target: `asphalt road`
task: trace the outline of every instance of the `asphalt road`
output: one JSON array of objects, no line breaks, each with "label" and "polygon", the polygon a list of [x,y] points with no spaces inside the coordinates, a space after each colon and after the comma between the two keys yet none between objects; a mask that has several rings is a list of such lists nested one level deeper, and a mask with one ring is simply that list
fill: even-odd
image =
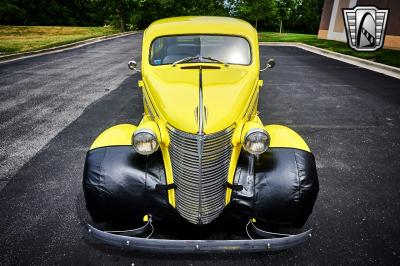
[{"label": "asphalt road", "polygon": [[299,247],[275,254],[186,255],[182,256],[149,254],[122,250],[102,245],[86,235],[83,226],[86,214],[82,200],[81,179],[85,154],[91,142],[102,130],[119,123],[138,123],[142,112],[141,93],[137,86],[138,74],[132,74],[125,65],[130,57],[140,60],[141,35],[132,35],[60,53],[0,64],[0,182],[3,188],[0,192],[0,265],[38,264],[151,265],[257,265],[276,264],[280,265],[361,264],[400,264],[400,173],[400,80],[389,77],[291,47],[261,47],[261,58],[275,58],[277,67],[261,74],[266,83],[260,94],[260,115],[264,122],[288,125],[300,133],[308,142],[316,157],[320,181],[320,193],[312,215],[305,227],[315,229],[312,240]]},{"label": "asphalt road", "polygon": [[127,71],[127,61],[131,58],[140,59],[141,51],[141,38],[131,36],[119,39],[115,42],[109,41],[59,53],[42,56],[10,63],[0,64],[0,132],[1,136],[0,141],[0,190],[18,170],[27,162],[53,138],[68,125],[79,117],[88,105],[102,97],[109,92],[119,87],[122,82],[132,74]]}]

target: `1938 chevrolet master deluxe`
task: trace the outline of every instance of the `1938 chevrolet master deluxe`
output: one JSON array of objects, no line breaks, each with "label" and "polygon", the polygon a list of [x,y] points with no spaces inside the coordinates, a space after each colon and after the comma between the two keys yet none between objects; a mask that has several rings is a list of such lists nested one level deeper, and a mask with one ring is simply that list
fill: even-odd
[{"label": "1938 chevrolet master deluxe", "polygon": [[[90,233],[97,238],[111,244],[139,249],[178,252],[242,250],[252,251],[285,249],[303,242],[311,235],[310,230],[296,235],[271,234],[258,228],[254,224],[275,224],[302,227],[312,211],[319,189],[314,157],[304,140],[293,130],[281,125],[264,125],[258,115],[259,96],[263,81],[259,79],[260,65],[257,32],[249,23],[237,19],[218,17],[179,17],[160,20],[150,25],[143,34],[142,64],[139,85],[143,93],[144,113],[140,125],[124,124],[113,126],[99,135],[90,148],[86,158],[83,183],[87,209],[95,222],[122,220],[141,220],[145,218],[146,224],[140,228],[126,231],[110,232],[100,230],[88,224]],[[243,240],[175,240],[143,238],[138,236],[152,226],[151,221],[183,221],[200,227],[211,223],[223,214],[248,222],[247,227],[263,238]],[[135,61],[129,61],[129,67],[138,71]],[[269,61],[263,70],[273,67],[274,61]]]}]

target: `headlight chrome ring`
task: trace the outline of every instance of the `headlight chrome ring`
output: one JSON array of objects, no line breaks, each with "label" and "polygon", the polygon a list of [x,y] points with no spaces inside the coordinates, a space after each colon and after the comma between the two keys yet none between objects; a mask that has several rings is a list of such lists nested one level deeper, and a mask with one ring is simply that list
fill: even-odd
[{"label": "headlight chrome ring", "polygon": [[250,154],[257,155],[264,153],[268,148],[270,144],[270,137],[268,133],[264,129],[258,128],[253,128],[255,129],[250,129],[246,134],[244,141],[243,147],[246,151],[250,153]]},{"label": "headlight chrome ring", "polygon": [[149,155],[155,152],[159,147],[159,142],[158,142],[156,134],[150,129],[140,129],[136,131],[135,131],[132,137],[132,144],[134,149],[140,154],[145,155]]}]

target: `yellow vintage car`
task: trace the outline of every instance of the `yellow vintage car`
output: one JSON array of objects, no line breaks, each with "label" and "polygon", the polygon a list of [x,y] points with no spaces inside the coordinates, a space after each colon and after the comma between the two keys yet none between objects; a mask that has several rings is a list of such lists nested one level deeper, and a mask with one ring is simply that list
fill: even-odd
[{"label": "yellow vintage car", "polygon": [[[87,208],[94,222],[137,221],[143,219],[145,223],[143,227],[126,231],[111,232],[99,230],[92,225],[88,225],[89,232],[95,237],[107,243],[136,249],[179,252],[243,250],[247,251],[282,250],[303,242],[312,235],[310,230],[294,235],[276,234],[264,231],[257,226],[272,224],[302,227],[312,211],[319,188],[314,156],[305,142],[296,132],[282,125],[264,125],[258,116],[259,92],[264,83],[259,78],[259,73],[275,65],[270,59],[260,71],[259,50],[257,32],[249,23],[238,19],[221,17],[177,17],[159,20],[153,23],[144,31],[141,70],[133,60],[128,64],[131,69],[141,73],[142,78],[137,85],[142,89],[144,109],[143,117],[139,125],[125,124],[115,125],[99,135],[88,151],[85,164],[83,186]],[[142,237],[146,230],[153,229],[152,221],[172,221],[190,224],[200,230],[221,217],[228,219],[239,219],[245,223],[247,232],[251,231],[262,238],[237,240],[197,240],[191,241]]]}]

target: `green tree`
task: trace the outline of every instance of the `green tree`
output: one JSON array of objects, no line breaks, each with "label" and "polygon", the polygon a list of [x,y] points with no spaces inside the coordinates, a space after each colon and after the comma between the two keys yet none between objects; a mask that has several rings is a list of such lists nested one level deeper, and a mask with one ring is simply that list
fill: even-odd
[{"label": "green tree", "polygon": [[274,19],[276,16],[276,5],[274,0],[232,0],[229,7],[233,8],[233,14],[240,17],[251,21],[255,23],[255,28],[258,29],[258,22],[261,20],[265,20]]},{"label": "green tree", "polygon": [[26,13],[27,12],[14,3],[10,2],[5,2],[0,4],[0,24],[3,25],[19,25],[23,24],[23,21],[25,21]]},{"label": "green tree", "polygon": [[92,26],[102,24],[104,20],[104,17],[97,16],[98,10],[94,5],[95,1],[89,0],[72,0],[68,1],[62,0],[2,0],[0,3],[0,24],[19,25],[67,25]]},{"label": "green tree", "polygon": [[130,29],[142,29],[146,27],[152,22],[158,19],[175,16],[201,15],[232,16],[238,17],[254,23],[255,27],[263,30],[268,29],[278,30],[282,27],[285,31],[317,33],[321,13],[324,0],[0,0],[0,24],[19,25],[61,25],[92,26],[110,24],[123,30]]},{"label": "green tree", "polygon": [[180,16],[205,15],[224,16],[229,16],[228,11],[224,4],[224,0],[205,0],[201,1],[195,0],[141,0],[138,5],[138,9],[131,13],[130,18],[130,24],[136,28],[145,28],[152,22],[158,19],[169,17]]},{"label": "green tree", "polygon": [[105,18],[105,22],[109,22],[115,26],[120,28],[122,32],[125,31],[130,18],[130,14],[136,10],[139,5],[139,0],[93,0],[94,4],[103,15]]},{"label": "green tree", "polygon": [[316,33],[318,29],[324,0],[276,0],[279,20],[282,21],[283,28],[287,30],[297,32],[312,33]]},{"label": "green tree", "polygon": [[286,28],[288,26],[289,26],[292,21],[295,20],[295,17],[297,5],[299,1],[297,0],[276,0],[277,13],[277,17],[279,20],[279,30],[280,32]]},{"label": "green tree", "polygon": [[301,14],[301,18],[299,22],[299,25],[304,32],[317,34],[318,30],[323,6],[323,1],[321,0],[303,0],[299,6],[298,7],[298,14]]}]

